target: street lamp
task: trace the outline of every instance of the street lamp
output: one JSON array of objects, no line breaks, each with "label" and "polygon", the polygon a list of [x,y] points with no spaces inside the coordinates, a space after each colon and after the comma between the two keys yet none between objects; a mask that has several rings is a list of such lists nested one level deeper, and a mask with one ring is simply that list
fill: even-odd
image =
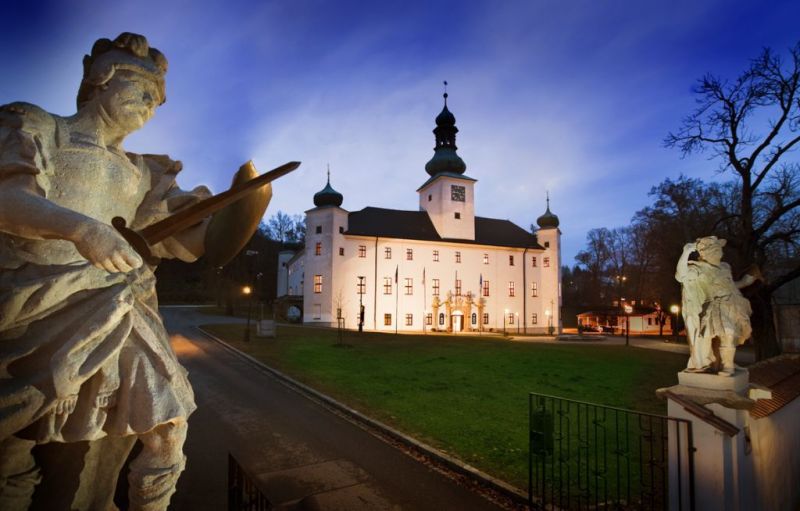
[{"label": "street lamp", "polygon": [[252,288],[249,286],[243,286],[242,291],[243,295],[248,296],[248,306],[247,321],[245,333],[244,337],[244,341],[249,342],[250,340],[250,325],[251,317],[252,295]]},{"label": "street lamp", "polygon": [[626,319],[626,346],[629,346],[629,334],[630,326],[629,321],[630,315],[633,311],[633,307],[629,304],[625,304],[624,306],[624,310]]},{"label": "street lamp", "polygon": [[359,282],[359,286],[358,290],[359,294],[359,316],[358,331],[363,333],[364,315],[365,317],[363,304],[364,284],[365,276],[358,276]]},{"label": "street lamp", "polygon": [[678,343],[678,327],[677,329],[678,321],[678,314],[681,308],[677,305],[673,304],[670,308],[670,311],[673,315],[673,321],[672,326],[673,334],[675,339],[675,343]]},{"label": "street lamp", "polygon": [[505,337],[506,333],[506,318],[508,314],[508,309],[504,309],[503,322],[503,334]]}]

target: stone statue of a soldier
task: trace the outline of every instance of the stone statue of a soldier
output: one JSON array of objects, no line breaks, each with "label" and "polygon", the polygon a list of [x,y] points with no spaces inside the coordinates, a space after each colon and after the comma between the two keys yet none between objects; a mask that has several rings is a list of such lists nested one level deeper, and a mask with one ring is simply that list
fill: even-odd
[{"label": "stone statue of a soldier", "polygon": [[[732,375],[735,371],[734,359],[736,347],[744,343],[750,336],[752,331],[749,318],[751,311],[750,303],[738,290],[753,283],[759,277],[747,274],[740,281],[734,281],[730,266],[722,260],[723,250],[726,240],[710,236],[685,245],[676,270],[676,278],[682,285],[682,311],[690,347],[690,359],[686,369],[691,372],[718,372],[724,375]],[[719,344],[719,357],[713,351],[715,339]],[[698,252],[698,261],[690,260],[690,254]]]},{"label": "stone statue of a soldier", "polygon": [[[195,408],[193,393],[184,370],[172,350],[158,310],[153,267],[145,262],[110,225],[113,217],[123,217],[131,228],[140,229],[210,195],[203,186],[188,192],[179,189],[174,181],[182,165],[164,156],[126,153],[121,146],[126,136],[142,127],[165,100],[166,58],[140,35],[125,33],[113,40],[99,39],[84,60],[84,74],[77,97],[78,112],[70,117],[57,116],[28,103],[13,103],[0,107],[0,510],[27,509],[41,476],[31,450],[38,443],[96,441],[110,437],[139,438],[143,450],[132,462],[128,476],[130,510],[165,510],[186,462],[182,450],[187,428],[187,418]],[[227,231],[214,216],[153,246],[155,256],[193,261],[205,252],[210,234]],[[95,496],[92,508],[113,508],[112,494]],[[272,192],[267,190],[252,198],[265,208]],[[241,240],[219,240],[224,243],[241,246]]]}]

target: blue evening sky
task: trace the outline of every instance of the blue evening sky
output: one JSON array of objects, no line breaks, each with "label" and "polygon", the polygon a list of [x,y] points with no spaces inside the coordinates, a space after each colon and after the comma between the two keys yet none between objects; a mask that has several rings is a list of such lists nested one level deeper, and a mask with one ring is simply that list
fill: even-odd
[{"label": "blue evening sky", "polygon": [[330,164],[333,186],[344,195],[344,208],[351,211],[371,206],[413,210],[418,207],[416,189],[428,178],[423,166],[432,157],[434,119],[442,107],[442,80],[449,81],[449,106],[457,118],[459,151],[476,183],[476,213],[481,216],[507,218],[526,228],[545,210],[545,190],[550,190],[552,210],[561,218],[565,264],[571,265],[590,228],[626,225],[635,211],[650,203],[646,192],[664,179],[687,176],[722,180],[706,155],[683,159],[677,150],[663,148],[662,140],[695,105],[690,88],[706,71],[733,79],[765,45],[781,51],[800,40],[800,3],[739,1],[564,0],[425,2],[287,0],[267,2],[155,1],[119,2],[74,0],[59,2],[29,2],[27,7],[4,5],[0,47],[0,102],[29,101],[57,114],[71,115],[82,72],[81,60],[96,39],[129,31],[143,34],[168,57],[167,102],[145,128],[128,139],[127,150],[167,154],[184,162],[181,186],[207,185],[217,192],[227,189],[234,169],[251,157],[262,172],[292,159],[304,162],[298,171],[276,182],[268,216],[279,210],[295,215],[313,207],[312,195],[324,186],[326,164]]}]

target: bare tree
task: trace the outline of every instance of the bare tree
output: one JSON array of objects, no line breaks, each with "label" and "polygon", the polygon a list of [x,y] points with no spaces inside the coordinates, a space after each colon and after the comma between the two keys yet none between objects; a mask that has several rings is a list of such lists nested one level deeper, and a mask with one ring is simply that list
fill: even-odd
[{"label": "bare tree", "polygon": [[733,173],[737,178],[736,197],[738,202],[730,212],[732,234],[728,244],[735,250],[734,267],[740,271],[753,263],[762,268],[768,280],[748,291],[753,308],[752,318],[758,359],[778,354],[780,350],[773,327],[771,295],[780,286],[800,276],[800,258],[796,255],[800,242],[800,220],[797,215],[800,202],[799,164],[793,151],[800,140],[800,42],[789,50],[788,60],[766,48],[737,79],[730,81],[711,75],[702,78],[693,92],[697,95],[697,109],[685,118],[680,129],[665,138],[666,146],[679,148],[684,155],[708,150],[718,162],[720,171]]}]

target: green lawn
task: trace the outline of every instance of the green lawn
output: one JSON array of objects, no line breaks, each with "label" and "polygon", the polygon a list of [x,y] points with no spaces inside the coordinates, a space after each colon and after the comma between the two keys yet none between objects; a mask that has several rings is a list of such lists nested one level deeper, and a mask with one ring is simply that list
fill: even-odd
[{"label": "green lawn", "polygon": [[269,365],[369,415],[455,456],[485,471],[520,487],[527,485],[528,415],[528,392],[534,392],[660,414],[666,413],[666,404],[655,396],[654,389],[676,384],[676,374],[685,364],[685,355],[619,346],[585,345],[562,345],[516,342],[495,338],[407,335],[345,332],[345,347],[338,345],[336,331],[296,327],[279,327],[277,339],[254,339],[249,343],[243,343],[243,325],[206,325],[205,329]]}]

